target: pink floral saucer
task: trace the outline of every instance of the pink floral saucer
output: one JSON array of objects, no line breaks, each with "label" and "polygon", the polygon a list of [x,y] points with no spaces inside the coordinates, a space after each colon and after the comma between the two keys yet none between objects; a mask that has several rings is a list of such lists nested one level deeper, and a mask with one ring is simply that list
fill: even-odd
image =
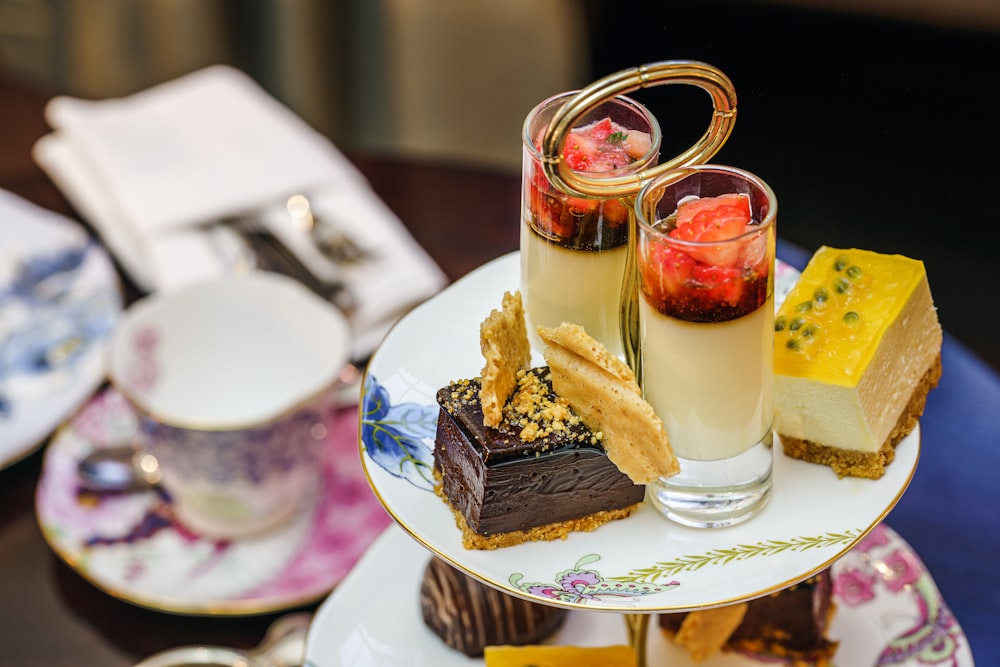
[{"label": "pink floral saucer", "polygon": [[94,449],[128,442],[136,435],[137,419],[132,407],[113,389],[95,396],[73,419],[58,431],[47,449],[36,497],[36,511],[44,536],[54,551],[88,580],[111,595],[144,607],[181,614],[232,615],[267,613],[306,604],[327,595],[391,521],[368,485],[357,454],[358,420],[356,407],[339,410],[329,415],[324,483],[306,507],[291,522],[265,534],[231,541],[206,540],[178,523],[172,513],[169,498],[159,491],[116,494],[94,493],[80,489],[76,463]]}]

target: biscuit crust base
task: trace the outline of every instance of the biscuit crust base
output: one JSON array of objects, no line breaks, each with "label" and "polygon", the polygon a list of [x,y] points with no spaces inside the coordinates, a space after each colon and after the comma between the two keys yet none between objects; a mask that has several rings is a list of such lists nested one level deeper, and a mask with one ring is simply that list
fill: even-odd
[{"label": "biscuit crust base", "polygon": [[896,423],[888,438],[877,452],[864,452],[839,448],[779,434],[785,455],[798,459],[831,467],[840,478],[849,476],[873,479],[879,479],[884,475],[886,467],[893,461],[896,445],[912,432],[924,410],[927,396],[930,390],[937,386],[942,373],[941,357],[939,353],[934,362],[922,378]]},{"label": "biscuit crust base", "polygon": [[[564,540],[572,532],[589,532],[609,522],[630,516],[640,503],[618,509],[602,511],[575,519],[533,527],[529,529],[483,535],[472,530],[462,513],[454,508],[443,491],[443,485],[439,483],[434,486],[435,493],[444,500],[453,513],[456,523],[462,534],[463,547],[470,550],[493,550],[533,541],[552,541],[558,539]],[[435,475],[440,481],[440,473],[435,470]]]}]

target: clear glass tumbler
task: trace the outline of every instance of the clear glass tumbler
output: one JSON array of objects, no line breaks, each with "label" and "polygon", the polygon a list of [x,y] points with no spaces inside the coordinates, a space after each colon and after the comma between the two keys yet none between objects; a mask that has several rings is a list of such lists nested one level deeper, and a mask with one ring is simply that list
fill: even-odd
[{"label": "clear glass tumbler", "polygon": [[[521,288],[530,336],[535,347],[542,347],[534,329],[539,325],[554,327],[565,321],[578,324],[615,354],[623,357],[619,318],[623,278],[625,271],[632,201],[618,196],[585,196],[567,193],[553,185],[543,169],[542,139],[556,114],[577,92],[566,92],[547,99],[529,113],[522,128],[523,154],[520,248],[521,252]],[[661,138],[659,124],[644,106],[624,96],[610,97],[580,116],[566,135],[561,154],[572,169],[599,177],[619,177],[637,174],[657,162]]]},{"label": "clear glass tumbler", "polygon": [[682,524],[699,527],[727,526],[745,521],[765,506],[771,492],[774,276],[777,201],[771,188],[757,176],[735,168],[715,165],[696,165],[667,172],[643,186],[636,199],[637,227],[636,270],[639,289],[639,375],[643,393],[664,422],[672,446],[680,461],[681,473],[648,486],[651,501],[667,517]]}]

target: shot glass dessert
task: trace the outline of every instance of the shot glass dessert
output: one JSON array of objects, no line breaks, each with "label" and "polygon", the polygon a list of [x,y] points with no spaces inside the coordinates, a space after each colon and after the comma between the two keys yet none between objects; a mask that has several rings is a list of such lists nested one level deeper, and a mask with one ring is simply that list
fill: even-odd
[{"label": "shot glass dessert", "polygon": [[746,520],[765,505],[770,495],[772,462],[772,420],[775,224],[777,203],[771,188],[756,176],[729,166],[698,165],[667,172],[644,186],[636,199],[637,227],[636,269],[639,283],[639,356],[642,391],[664,422],[671,444],[680,461],[681,473],[648,486],[652,501],[667,517],[685,525],[708,527],[731,525]]},{"label": "shot glass dessert", "polygon": [[[631,202],[615,196],[602,198],[577,196],[556,188],[547,178],[542,165],[542,138],[554,116],[575,93],[559,94],[541,103],[528,115],[523,127],[523,155],[521,232],[521,288],[532,346],[542,348],[535,330],[538,325],[555,327],[565,321],[577,323],[619,357],[623,355],[619,319],[621,295],[626,260]],[[622,95],[606,99],[578,119],[561,146],[561,156],[572,170],[616,177],[637,173],[657,162],[661,135],[657,120],[640,104]]]}]

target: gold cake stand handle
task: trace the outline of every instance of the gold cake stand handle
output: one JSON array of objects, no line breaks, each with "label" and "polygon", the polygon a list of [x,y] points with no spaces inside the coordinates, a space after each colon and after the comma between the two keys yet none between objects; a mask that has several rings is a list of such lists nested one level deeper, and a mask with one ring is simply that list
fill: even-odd
[{"label": "gold cake stand handle", "polygon": [[[652,63],[621,71],[596,81],[580,91],[559,109],[542,138],[541,162],[545,175],[555,187],[572,196],[596,198],[622,198],[630,210],[635,196],[644,184],[659,175],[675,168],[707,162],[726,142],[732,131],[736,118],[736,94],[732,83],[725,74],[713,66],[695,61],[678,60]],[[640,89],[669,84],[682,84],[698,86],[708,92],[712,99],[713,111],[711,122],[707,130],[695,144],[675,157],[643,170],[620,176],[573,171],[561,157],[561,148],[568,134],[582,116],[609,98]],[[638,353],[638,287],[635,272],[635,244],[631,241],[628,245],[620,305],[620,333],[626,360],[640,383],[642,379],[641,358]],[[636,239],[634,211],[629,214],[630,239]]]},{"label": "gold cake stand handle", "polygon": [[[678,167],[706,162],[724,145],[731,133],[736,119],[736,94],[732,83],[725,74],[713,66],[698,61],[675,60],[651,63],[617,72],[596,81],[581,90],[558,111],[543,136],[541,150],[541,163],[546,176],[555,187],[572,196],[596,198],[625,197],[636,194],[643,184],[660,174]],[[613,96],[651,87],[670,84],[696,85],[708,92],[712,99],[713,111],[711,122],[707,130],[695,144],[675,157],[644,170],[617,177],[572,170],[561,157],[561,147],[572,128],[584,114]]]},{"label": "gold cake stand handle", "polygon": [[646,667],[647,661],[646,657],[647,651],[647,638],[650,615],[641,613],[628,613],[624,615],[629,643],[634,649],[637,659],[637,667]]}]

